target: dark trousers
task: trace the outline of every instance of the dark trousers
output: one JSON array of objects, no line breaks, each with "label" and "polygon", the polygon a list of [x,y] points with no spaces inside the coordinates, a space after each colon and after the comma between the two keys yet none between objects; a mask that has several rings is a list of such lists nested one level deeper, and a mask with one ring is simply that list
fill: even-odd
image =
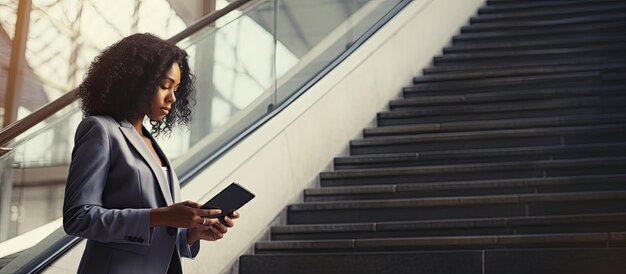
[{"label": "dark trousers", "polygon": [[177,254],[176,249],[174,248],[168,269],[167,274],[182,274],[182,265],[180,259],[180,258]]}]

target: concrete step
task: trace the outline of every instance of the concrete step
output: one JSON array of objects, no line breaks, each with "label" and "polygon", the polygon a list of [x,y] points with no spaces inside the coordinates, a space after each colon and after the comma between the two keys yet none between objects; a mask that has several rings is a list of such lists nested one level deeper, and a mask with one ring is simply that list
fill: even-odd
[{"label": "concrete step", "polygon": [[626,58],[618,56],[590,57],[581,56],[580,58],[560,59],[530,60],[518,61],[514,63],[480,63],[472,62],[467,64],[457,63],[443,63],[423,69],[423,75],[439,74],[443,74],[465,72],[476,73],[484,71],[510,69],[521,69],[548,66],[569,66],[586,65],[601,64],[622,63],[626,62]]},{"label": "concrete step", "polygon": [[[412,86],[403,88],[403,93],[406,95],[413,92],[417,92],[422,95],[426,95],[437,94],[444,91],[453,92],[455,91],[468,92],[476,90],[483,92],[490,91],[501,91],[505,89],[525,89],[545,86],[550,87],[558,87],[558,83],[568,81],[573,84],[577,83],[585,85],[590,85],[594,82],[598,84],[608,84],[612,82],[608,78],[610,74],[613,70],[607,71],[591,71],[560,73],[539,75],[521,76],[514,76],[491,78],[475,79],[459,81],[438,82],[426,83],[419,83]],[[626,72],[619,72],[622,77],[626,74]]]},{"label": "concrete step", "polygon": [[459,122],[437,123],[414,124],[368,128],[363,131],[363,137],[412,135],[426,133],[437,133],[488,130],[520,129],[523,128],[538,128],[564,126],[571,126],[594,125],[623,122],[626,122],[626,113],[619,113],[617,114],[576,115],[570,116],[553,116],[533,118],[513,119],[505,119],[470,121]]},{"label": "concrete step", "polygon": [[548,29],[539,28],[527,30],[514,30],[492,31],[485,31],[473,33],[464,33],[453,36],[452,41],[455,46],[465,42],[474,42],[483,41],[490,42],[517,41],[533,39],[535,40],[542,39],[547,39],[573,37],[592,33],[606,33],[623,32],[626,22],[622,21],[615,21],[613,22],[593,22],[582,25],[567,25],[556,28],[546,28]]},{"label": "concrete step", "polygon": [[593,84],[589,83],[581,84],[577,86],[554,87],[550,86],[546,87],[517,87],[512,89],[508,87],[501,88],[494,86],[485,88],[490,90],[482,91],[478,88],[465,91],[459,89],[443,90],[438,93],[407,88],[403,89],[404,99],[398,99],[390,101],[389,108],[393,110],[404,108],[409,108],[433,106],[457,105],[461,104],[468,105],[483,103],[488,103],[497,104],[503,102],[562,98],[591,97],[618,96],[625,93],[626,89],[626,85],[619,83],[599,83]]},{"label": "concrete step", "polygon": [[425,123],[423,124],[462,122],[470,122],[482,120],[513,119],[531,119],[552,116],[594,115],[621,113],[620,107],[602,106],[572,102],[565,102],[553,108],[539,106],[525,110],[517,108],[510,111],[503,111],[498,113],[490,112],[479,112],[457,113],[453,112],[436,114],[421,113],[412,111],[402,111],[402,114],[395,114],[395,112],[385,113],[380,113],[377,122],[378,126],[383,127]]},{"label": "concrete step", "polygon": [[587,144],[611,142],[621,142],[626,134],[626,125],[622,124],[611,124],[592,126],[572,126],[545,128],[533,128],[477,131],[441,133],[430,133],[400,136],[371,137],[359,140],[350,141],[350,149],[351,155],[418,152],[448,150],[473,149],[504,148],[539,146],[547,146]]},{"label": "concrete step", "polygon": [[536,40],[511,41],[507,42],[481,42],[473,43],[469,42],[458,45],[454,45],[448,46],[443,49],[443,54],[456,53],[462,53],[486,51],[492,52],[495,51],[520,50],[529,49],[579,47],[587,47],[591,45],[608,44],[624,42],[626,39],[624,31],[617,33],[596,34],[592,33],[573,37]]},{"label": "concrete step", "polygon": [[486,31],[497,31],[526,30],[540,28],[559,28],[565,26],[571,26],[601,22],[612,22],[626,20],[626,4],[623,3],[610,6],[597,7],[598,13],[581,12],[577,13],[567,13],[555,14],[548,17],[542,15],[542,18],[528,21],[518,20],[511,18],[505,21],[495,22],[479,22],[475,21],[470,25],[465,26],[461,28],[461,33],[472,33]]},{"label": "concrete step", "polygon": [[600,214],[591,214],[521,217],[511,217],[464,219],[413,221],[356,223],[342,224],[320,224],[275,226],[271,228],[271,241],[347,239],[396,238],[435,236],[519,235],[557,233],[617,232],[626,230],[626,213],[602,213]]},{"label": "concrete step", "polygon": [[[516,101],[525,101],[534,100],[543,101],[553,99],[574,99],[582,97],[591,97],[612,99],[623,96],[624,92],[622,88],[626,82],[608,81],[591,78],[580,78],[563,76],[554,78],[545,75],[541,76],[490,78],[479,80],[473,80],[427,83],[413,85],[402,89],[403,99],[393,100],[389,107],[398,109],[405,106],[424,104],[425,101],[430,100],[428,107],[443,107],[447,105],[457,105],[463,97],[473,100],[463,103],[469,105],[492,102],[498,104]],[[565,83],[560,84],[552,79],[564,79]],[[467,85],[465,89],[461,88],[463,82]],[[395,104],[403,101],[407,103]],[[606,105],[615,105],[609,103]]]},{"label": "concrete step", "polygon": [[607,17],[613,19],[612,16],[626,13],[626,4],[617,1],[613,3],[607,3],[597,4],[593,6],[573,7],[563,8],[563,7],[540,10],[512,12],[501,13],[483,14],[470,18],[470,25],[462,28],[462,30],[466,28],[481,25],[490,26],[500,24],[507,26],[516,23],[522,26],[541,26],[536,24],[542,22],[550,27],[550,23],[559,21],[566,22],[571,19],[598,17]]},{"label": "concrete step", "polygon": [[304,190],[304,202],[363,200],[400,199],[417,198],[454,197],[488,195],[521,194],[546,193],[625,190],[626,174],[614,174],[612,175],[588,175],[568,177],[551,177],[484,180],[431,182],[392,184],[363,185],[324,187]]},{"label": "concrete step", "polygon": [[[548,106],[554,107],[554,109],[563,108],[587,106],[593,106],[592,102],[598,107],[614,107],[618,108],[620,104],[626,102],[626,96],[619,94],[603,94],[605,95],[579,96],[565,97],[545,96],[549,98],[529,98],[524,100],[520,99],[501,102],[482,102],[459,104],[442,104],[425,106],[405,104],[401,105],[396,105],[388,112],[381,112],[379,117],[385,117],[386,114],[399,113],[400,117],[408,112],[419,112],[425,115],[438,115],[452,113],[456,112],[456,114],[467,113],[483,113],[497,111],[508,112],[516,110],[543,109]],[[582,103],[585,99],[589,103]],[[498,119],[495,114],[493,118]],[[389,116],[394,118],[394,115]]]},{"label": "concrete step", "polygon": [[329,171],[320,173],[320,183],[322,187],[333,186],[375,185],[382,184],[396,184],[455,181],[530,178],[555,177],[588,175],[609,174],[620,174],[626,171],[626,156],[612,157],[581,158],[552,160],[538,160],[452,164],[425,166],[395,167]]},{"label": "concrete step", "polygon": [[455,164],[476,163],[492,161],[506,162],[519,161],[561,159],[571,159],[581,157],[593,158],[598,157],[612,157],[626,155],[626,143],[620,142],[613,143],[602,143],[575,145],[536,146],[504,148],[481,149],[467,149],[440,151],[406,152],[383,154],[359,155],[344,157],[338,157],[334,159],[334,170],[375,168],[419,166],[432,165]]},{"label": "concrete step", "polygon": [[565,58],[573,56],[624,56],[626,53],[622,52],[626,49],[626,43],[620,42],[616,43],[597,45],[591,45],[584,47],[574,46],[576,47],[543,49],[513,49],[504,51],[490,52],[449,53],[442,56],[434,57],[433,61],[435,65],[446,62],[461,62],[474,61],[483,62],[488,60],[491,62],[509,62],[512,60],[524,60],[540,58]]},{"label": "concrete step", "polygon": [[552,274],[557,273],[580,274],[598,273],[607,274],[622,274],[626,266],[626,248],[611,248],[604,247],[579,249],[573,248],[534,249],[478,250],[466,251],[460,250],[444,251],[372,252],[359,252],[324,254],[317,253],[297,254],[268,254],[246,255],[242,256],[239,262],[239,274],[260,273],[289,274],[295,273],[304,274],[313,274],[324,273],[328,274],[365,273],[390,274],[409,273],[450,274],[499,274],[503,273],[512,274]]},{"label": "concrete step", "polygon": [[489,78],[528,76],[551,74],[558,74],[576,72],[601,71],[608,71],[626,68],[626,62],[621,62],[619,63],[593,64],[579,65],[551,65],[527,67],[515,68],[484,70],[456,72],[431,74],[414,77],[413,83],[415,84],[437,82],[475,80]]},{"label": "concrete step", "polygon": [[318,202],[309,202],[289,205],[288,210],[287,225],[302,224],[326,224],[403,221],[435,220],[481,218],[514,217],[523,217],[586,214],[622,213],[626,212],[626,191],[596,191],[565,193],[489,195],[450,197],[399,199],[385,200],[336,201]]},{"label": "concrete step", "polygon": [[516,13],[523,12],[538,11],[561,10],[565,8],[584,7],[593,7],[606,4],[615,4],[616,0],[586,0],[574,1],[552,0],[545,0],[541,1],[518,1],[505,4],[500,4],[487,1],[488,4],[478,9],[478,15],[495,14]]},{"label": "concrete step", "polygon": [[406,251],[439,250],[453,250],[490,249],[527,248],[590,247],[622,247],[626,245],[626,232],[594,232],[590,233],[566,233],[523,235],[491,235],[469,236],[442,236],[420,237],[392,238],[360,239],[316,240],[284,241],[263,241],[255,243],[255,254],[262,254],[274,253],[339,252]]}]

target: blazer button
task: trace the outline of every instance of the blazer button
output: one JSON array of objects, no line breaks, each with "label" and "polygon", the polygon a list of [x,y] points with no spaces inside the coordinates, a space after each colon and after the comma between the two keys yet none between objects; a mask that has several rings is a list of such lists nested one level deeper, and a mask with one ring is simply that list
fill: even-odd
[{"label": "blazer button", "polygon": [[168,226],[166,230],[167,230],[167,232],[170,236],[174,236],[176,235],[178,230],[176,229],[178,228],[170,227]]}]

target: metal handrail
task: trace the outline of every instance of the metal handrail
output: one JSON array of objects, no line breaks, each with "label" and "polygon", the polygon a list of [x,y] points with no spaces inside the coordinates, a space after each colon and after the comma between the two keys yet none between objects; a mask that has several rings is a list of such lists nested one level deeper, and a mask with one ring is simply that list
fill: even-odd
[{"label": "metal handrail", "polygon": [[[77,100],[77,87],[53,101],[41,107],[22,119],[12,123],[0,131],[0,145],[3,146],[18,136]],[[195,21],[182,31],[168,39],[169,42],[177,43],[207,26],[213,23],[225,15],[253,0],[236,0],[224,8],[213,12]],[[0,150],[0,156],[11,151],[11,148],[3,147]]]}]

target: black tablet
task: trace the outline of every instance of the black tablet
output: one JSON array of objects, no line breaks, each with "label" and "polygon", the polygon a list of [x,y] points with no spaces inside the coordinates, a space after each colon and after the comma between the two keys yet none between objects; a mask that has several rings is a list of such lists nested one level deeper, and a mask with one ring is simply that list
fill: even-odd
[{"label": "black tablet", "polygon": [[202,206],[203,209],[219,209],[223,212],[218,215],[209,215],[203,217],[215,218],[219,218],[223,223],[223,216],[232,214],[236,210],[251,200],[255,197],[255,195],[238,184],[234,182],[227,187],[215,196]]}]

